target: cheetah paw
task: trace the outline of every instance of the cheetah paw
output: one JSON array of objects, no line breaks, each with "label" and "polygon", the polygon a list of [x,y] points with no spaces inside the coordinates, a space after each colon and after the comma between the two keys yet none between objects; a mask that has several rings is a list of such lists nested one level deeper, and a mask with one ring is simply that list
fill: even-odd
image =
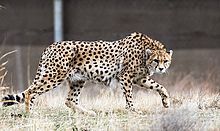
[{"label": "cheetah paw", "polygon": [[162,99],[162,103],[165,108],[169,108],[170,106],[170,102],[169,98],[165,98],[167,99]]}]

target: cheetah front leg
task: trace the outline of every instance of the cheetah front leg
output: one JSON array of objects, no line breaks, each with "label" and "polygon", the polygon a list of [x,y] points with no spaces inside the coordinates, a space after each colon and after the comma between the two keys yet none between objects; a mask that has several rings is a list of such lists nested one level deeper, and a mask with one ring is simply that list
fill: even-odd
[{"label": "cheetah front leg", "polygon": [[89,115],[96,116],[96,113],[93,111],[88,110],[83,107],[79,105],[79,100],[81,91],[84,85],[85,81],[72,81],[68,79],[67,82],[68,80],[69,85],[69,89],[68,96],[65,103],[67,107],[68,107],[74,110],[74,111],[78,110],[84,113],[91,114]]},{"label": "cheetah front leg", "polygon": [[156,82],[152,79],[148,77],[144,77],[137,80],[134,80],[133,83],[139,85],[141,87],[147,89],[145,88],[155,90],[158,92],[162,99],[162,103],[165,108],[171,107],[170,106],[170,101],[169,97],[170,98],[168,93],[166,89],[161,85]]}]

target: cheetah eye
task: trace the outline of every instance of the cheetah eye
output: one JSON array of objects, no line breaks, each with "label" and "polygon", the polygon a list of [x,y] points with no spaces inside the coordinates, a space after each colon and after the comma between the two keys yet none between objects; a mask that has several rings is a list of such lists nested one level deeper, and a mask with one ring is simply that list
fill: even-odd
[{"label": "cheetah eye", "polygon": [[153,61],[157,63],[159,63],[159,60],[155,59]]}]

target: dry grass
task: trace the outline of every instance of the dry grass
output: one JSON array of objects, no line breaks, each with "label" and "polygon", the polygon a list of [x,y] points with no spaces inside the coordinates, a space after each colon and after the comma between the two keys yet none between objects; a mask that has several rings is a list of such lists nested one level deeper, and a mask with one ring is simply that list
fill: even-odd
[{"label": "dry grass", "polygon": [[[94,110],[98,115],[95,117],[78,112],[73,112],[64,105],[67,90],[65,84],[51,92],[45,94],[40,97],[32,113],[28,115],[24,111],[24,105],[17,105],[5,108],[0,108],[0,129],[5,130],[80,130],[108,130],[112,131],[125,130],[185,130],[220,130],[220,97],[219,92],[215,90],[216,87],[206,86],[208,81],[203,81],[203,83],[199,83],[191,76],[187,75],[180,80],[177,78],[174,85],[169,88],[172,101],[172,107],[168,109],[163,108],[158,94],[152,91],[135,90],[134,97],[135,95],[135,105],[137,109],[143,111],[142,116],[134,113],[128,112],[124,109],[125,101],[120,90],[115,91],[111,91],[108,88],[90,83],[83,91],[81,99],[81,104],[86,108]],[[189,78],[194,80],[194,83],[190,82],[193,86],[189,87]],[[188,90],[184,90],[180,86],[188,86]],[[165,83],[165,85],[169,85],[171,83]]]},{"label": "dry grass", "polygon": [[17,51],[15,50],[13,51],[8,52],[4,54],[3,55],[0,51],[0,57],[1,55],[0,60],[0,94],[2,94],[6,93],[7,90],[9,90],[9,87],[3,85],[5,84],[3,83],[6,75],[7,75],[8,71],[7,71],[6,67],[5,67],[8,62],[8,60],[5,60],[7,56]]}]

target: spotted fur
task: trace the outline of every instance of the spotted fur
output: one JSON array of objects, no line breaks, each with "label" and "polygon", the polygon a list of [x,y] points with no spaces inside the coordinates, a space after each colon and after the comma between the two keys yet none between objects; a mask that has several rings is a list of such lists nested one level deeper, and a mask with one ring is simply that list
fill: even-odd
[{"label": "spotted fur", "polygon": [[[85,82],[91,80],[101,82],[109,86],[112,80],[116,80],[121,84],[126,100],[126,108],[134,111],[133,103],[132,86],[133,84],[137,84],[143,88],[156,90],[161,96],[164,107],[169,107],[169,95],[164,87],[153,80],[149,78],[154,73],[164,73],[170,65],[171,61],[172,51],[167,51],[164,45],[158,41],[152,39],[141,33],[132,33],[126,37],[117,41],[110,42],[104,41],[95,41],[91,42],[85,41],[68,41],[56,42],[45,49],[41,57],[38,68],[37,73],[33,82],[29,88],[20,94],[10,95],[4,97],[3,100],[14,100],[20,103],[25,102],[27,112],[31,109],[34,99],[38,96],[60,85],[63,81],[67,81],[69,84],[69,92],[66,101],[66,105],[71,108],[80,110],[91,114],[95,114],[93,111],[88,111],[79,105],[79,97]],[[15,104],[15,102],[4,102],[2,106],[9,106]]]}]

